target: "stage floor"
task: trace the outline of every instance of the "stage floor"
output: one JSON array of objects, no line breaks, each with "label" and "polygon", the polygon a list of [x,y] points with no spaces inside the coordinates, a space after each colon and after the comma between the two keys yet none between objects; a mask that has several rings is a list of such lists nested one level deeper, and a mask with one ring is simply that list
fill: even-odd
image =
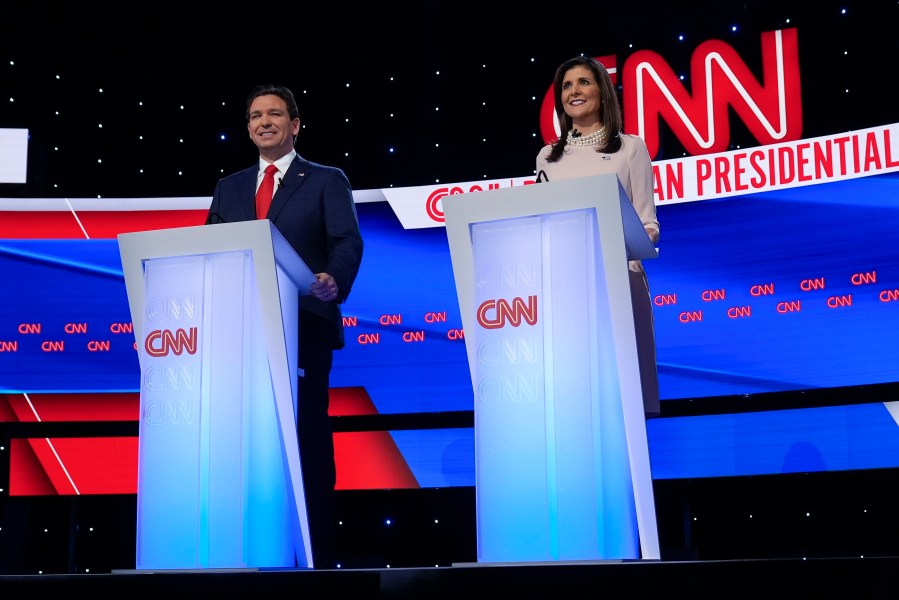
[{"label": "stage floor", "polygon": [[899,587],[899,557],[710,561],[639,561],[594,563],[468,564],[448,567],[327,570],[205,570],[191,571],[120,571],[104,574],[1,576],[0,595],[5,598],[58,597],[77,598],[121,594],[125,597],[183,598],[210,597],[265,597],[283,593],[302,598],[425,598],[466,598],[481,595],[522,598],[575,598],[625,595],[629,598],[714,598],[718,599],[799,598],[896,598]]}]

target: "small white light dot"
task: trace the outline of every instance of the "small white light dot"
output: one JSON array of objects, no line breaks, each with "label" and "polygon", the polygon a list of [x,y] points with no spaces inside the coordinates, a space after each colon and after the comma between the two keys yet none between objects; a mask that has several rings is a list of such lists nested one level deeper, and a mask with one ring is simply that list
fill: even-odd
[{"label": "small white light dot", "polygon": [[98,163],[102,163],[102,159],[98,159],[97,161]]},{"label": "small white light dot", "polygon": [[350,87],[350,85],[348,82],[345,87],[348,87],[346,88]]},{"label": "small white light dot", "polygon": [[345,122],[348,122],[349,120],[349,118],[347,118],[346,117]]},{"label": "small white light dot", "polygon": [[348,157],[349,155],[349,154],[347,151],[345,154],[345,157]]},{"label": "small white light dot", "polygon": [[732,29],[730,29],[734,32],[737,31],[737,27],[736,26],[732,26]]},{"label": "small white light dot", "polygon": [[393,153],[394,151],[394,147],[393,149],[392,147],[388,149],[389,153]]},{"label": "small white light dot", "polygon": [[391,525],[392,523],[393,522],[389,519],[386,519],[385,522],[386,525]]},{"label": "small white light dot", "polygon": [[684,40],[684,36],[683,35],[679,35],[678,38],[679,41],[683,41]]},{"label": "small white light dot", "polygon": [[179,143],[183,143],[184,142],[183,138],[180,138],[179,141]]},{"label": "small white light dot", "polygon": [[99,93],[103,93],[104,90],[101,88],[98,89]]},{"label": "small white light dot", "polygon": [[185,109],[184,105],[180,105],[180,109],[183,110]]}]

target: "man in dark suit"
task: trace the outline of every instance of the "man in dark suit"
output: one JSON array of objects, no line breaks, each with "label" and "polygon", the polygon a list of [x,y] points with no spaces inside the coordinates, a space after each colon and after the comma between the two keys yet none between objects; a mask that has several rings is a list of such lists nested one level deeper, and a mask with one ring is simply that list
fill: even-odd
[{"label": "man in dark suit", "polygon": [[333,499],[336,476],[332,430],[328,411],[330,374],[334,350],[344,347],[342,315],[340,305],[349,295],[361,262],[363,245],[349,180],[341,169],[307,161],[296,152],[294,146],[300,127],[299,111],[293,93],[284,86],[265,85],[255,88],[247,98],[248,135],[259,149],[259,164],[223,178],[217,182],[206,223],[246,221],[257,218],[256,196],[268,165],[276,166],[274,191],[269,209],[258,217],[269,219],[315,275],[316,281],[300,299],[299,322],[299,368],[305,371],[299,386],[298,432],[301,461],[315,568],[330,568],[334,530]]}]

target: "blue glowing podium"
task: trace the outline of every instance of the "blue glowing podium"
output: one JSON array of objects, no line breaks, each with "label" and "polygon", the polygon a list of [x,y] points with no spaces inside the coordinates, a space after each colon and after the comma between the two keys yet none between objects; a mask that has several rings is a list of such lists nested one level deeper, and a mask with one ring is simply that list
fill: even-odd
[{"label": "blue glowing podium", "polygon": [[659,545],[627,261],[658,256],[616,175],[596,176],[449,196],[442,200],[474,394],[477,555],[479,563],[518,563],[644,559],[659,560]]},{"label": "blue glowing podium", "polygon": [[262,220],[119,234],[118,240],[141,370],[136,565],[137,570],[287,567],[313,567],[295,418],[298,398],[298,301],[315,277],[268,220]]}]

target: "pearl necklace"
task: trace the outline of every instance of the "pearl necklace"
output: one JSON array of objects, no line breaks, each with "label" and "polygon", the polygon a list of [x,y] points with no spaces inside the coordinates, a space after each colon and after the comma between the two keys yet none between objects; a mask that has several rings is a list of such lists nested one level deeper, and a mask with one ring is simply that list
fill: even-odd
[{"label": "pearl necklace", "polygon": [[598,130],[589,134],[585,135],[580,134],[577,130],[570,130],[567,135],[567,142],[569,145],[580,146],[597,146],[604,147],[608,139],[608,135],[607,128],[604,126]]}]

